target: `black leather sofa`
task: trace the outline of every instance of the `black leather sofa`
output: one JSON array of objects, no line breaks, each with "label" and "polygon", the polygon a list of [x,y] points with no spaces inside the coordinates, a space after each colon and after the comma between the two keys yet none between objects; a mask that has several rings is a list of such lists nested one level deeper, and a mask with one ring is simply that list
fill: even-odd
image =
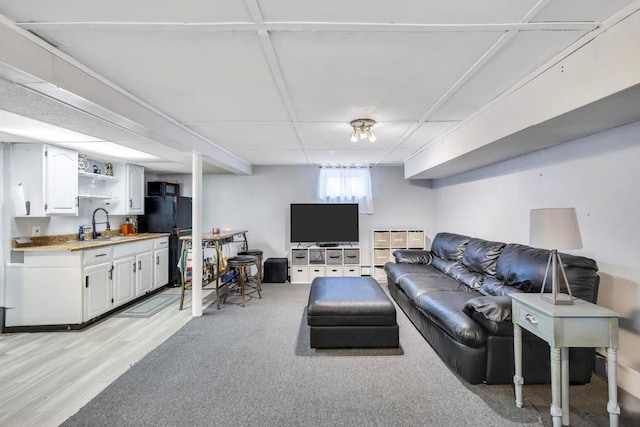
[{"label": "black leather sofa", "polygon": [[[549,251],[518,244],[488,241],[450,233],[440,233],[435,236],[430,251],[416,250],[398,250],[394,252],[396,262],[385,265],[390,294],[424,337],[449,367],[470,383],[507,384],[512,382],[514,373],[513,350],[513,325],[511,319],[511,292],[540,292],[549,256]],[[574,296],[590,302],[596,302],[599,280],[596,261],[583,257],[561,254],[563,264]],[[549,345],[523,329],[523,374],[526,384],[550,383]],[[570,366],[570,382],[574,384],[589,383],[595,363],[595,348],[571,348],[569,352]],[[548,278],[546,291],[550,291]]]}]

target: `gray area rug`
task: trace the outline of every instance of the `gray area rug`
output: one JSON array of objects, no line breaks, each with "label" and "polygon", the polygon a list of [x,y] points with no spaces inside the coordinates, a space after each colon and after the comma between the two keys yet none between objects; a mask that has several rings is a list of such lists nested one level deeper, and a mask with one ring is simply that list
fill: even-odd
[{"label": "gray area rug", "polygon": [[310,328],[307,322],[307,307],[305,306],[303,311],[297,338],[295,352],[296,356],[396,356],[404,354],[401,344],[399,348],[356,348],[348,349],[344,348],[338,349],[321,349],[311,348],[310,343]]},{"label": "gray area rug", "polygon": [[135,304],[119,313],[112,317],[140,318],[147,318],[152,316],[181,298],[179,294],[174,294],[160,293],[144,300],[139,303]]},{"label": "gray area rug", "polygon": [[[227,304],[221,311],[210,306],[202,317],[195,318],[115,381],[62,425],[69,426],[325,426],[352,425],[401,426],[469,426],[552,425],[549,414],[550,386],[524,386],[524,408],[516,409],[512,386],[468,385],[448,369],[400,310],[397,315],[404,354],[391,357],[369,356],[345,357],[299,357],[296,352],[302,312],[307,303],[309,285],[265,284],[263,298],[250,301],[245,308]],[[606,382],[596,377],[590,385],[571,387],[571,426],[608,426]],[[621,425],[636,425],[623,417]]]}]

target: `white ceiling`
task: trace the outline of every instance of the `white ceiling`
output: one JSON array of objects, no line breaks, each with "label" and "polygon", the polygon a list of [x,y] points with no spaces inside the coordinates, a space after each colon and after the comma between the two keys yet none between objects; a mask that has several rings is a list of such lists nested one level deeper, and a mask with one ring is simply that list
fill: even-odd
[{"label": "white ceiling", "polygon": [[[125,0],[0,0],[0,10],[6,25],[28,38],[31,32],[51,44],[47,51],[81,68],[97,81],[101,78],[172,125],[251,164],[279,165],[337,163],[398,164],[466,119],[629,4],[631,0],[472,0],[456,1],[412,0],[390,2],[384,0],[326,1],[292,0],[140,0],[133,2]],[[0,84],[0,109],[25,116],[158,155],[160,160],[143,164],[154,171],[187,172],[190,166],[189,144],[164,136],[164,129],[136,121],[137,115],[124,110],[112,113],[127,120],[110,120],[111,115],[56,97],[47,97],[20,84]],[[376,142],[350,143],[350,120],[363,117],[375,119]],[[3,62],[1,57],[0,77],[19,82],[15,63]],[[230,170],[220,159],[205,159],[209,173]],[[66,82],[72,93],[86,89],[78,83]],[[112,104],[93,99],[92,103],[113,112]],[[12,136],[0,133],[0,140],[10,141]],[[0,42],[0,52],[12,47]]]}]

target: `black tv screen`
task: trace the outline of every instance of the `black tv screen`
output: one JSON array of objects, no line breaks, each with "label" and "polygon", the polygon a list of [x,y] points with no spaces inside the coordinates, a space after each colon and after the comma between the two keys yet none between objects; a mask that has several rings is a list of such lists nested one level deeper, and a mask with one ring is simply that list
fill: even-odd
[{"label": "black tv screen", "polygon": [[311,242],[324,243],[359,242],[358,204],[336,204],[318,203],[316,204],[291,204],[291,242]]}]

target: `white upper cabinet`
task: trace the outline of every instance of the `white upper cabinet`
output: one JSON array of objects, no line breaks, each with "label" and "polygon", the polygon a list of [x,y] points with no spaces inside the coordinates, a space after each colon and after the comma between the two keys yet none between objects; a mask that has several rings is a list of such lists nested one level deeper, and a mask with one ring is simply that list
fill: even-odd
[{"label": "white upper cabinet", "polygon": [[42,217],[52,215],[65,214],[78,215],[78,152],[53,146],[38,144],[20,144],[12,145],[11,166],[11,191],[13,212],[15,217]]},{"label": "white upper cabinet", "polygon": [[128,210],[127,214],[144,214],[144,168],[140,166],[129,164],[127,164],[127,180]]},{"label": "white upper cabinet", "polygon": [[139,215],[144,214],[144,168],[140,166],[132,164],[114,164],[114,176],[115,182],[110,186],[110,190],[113,194],[107,204],[107,209],[110,214],[121,215]]}]

